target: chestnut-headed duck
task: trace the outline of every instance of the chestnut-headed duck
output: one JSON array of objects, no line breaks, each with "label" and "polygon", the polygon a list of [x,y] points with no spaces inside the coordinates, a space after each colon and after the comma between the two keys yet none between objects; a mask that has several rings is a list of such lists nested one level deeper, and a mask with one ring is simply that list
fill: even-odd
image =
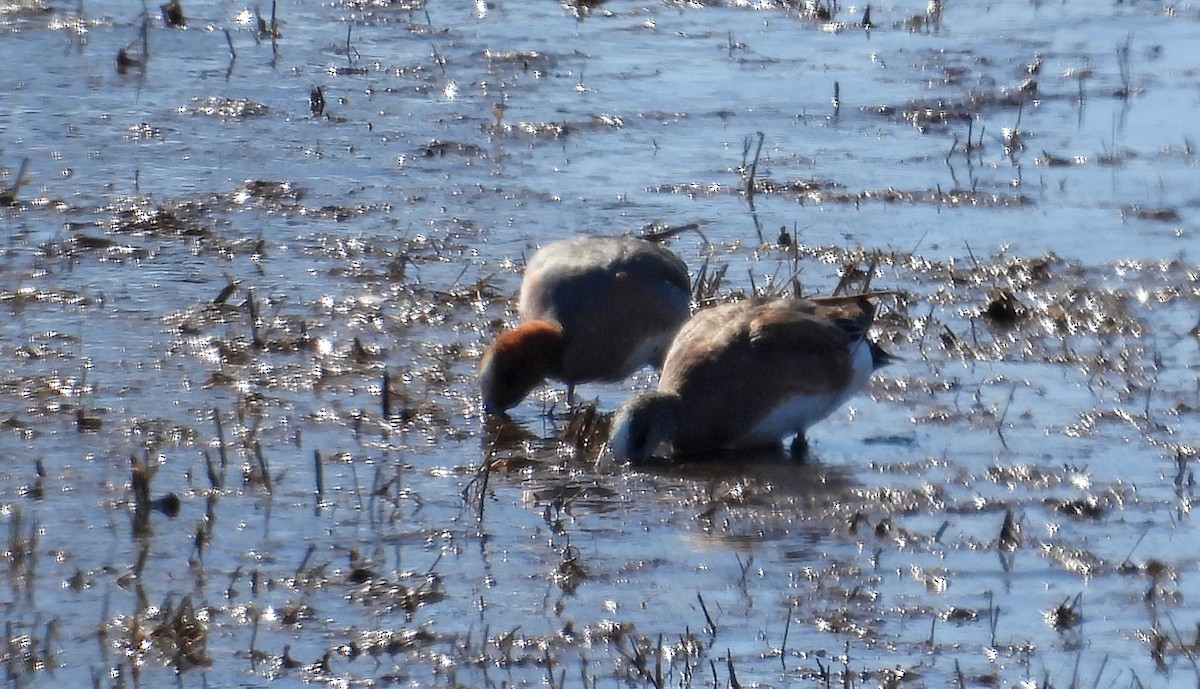
[{"label": "chestnut-headed duck", "polygon": [[672,338],[689,316],[690,282],[686,265],[671,250],[650,241],[626,237],[580,237],[552,242],[539,249],[528,262],[520,289],[518,303],[519,325],[500,334],[482,356],[478,375],[485,412],[501,413],[518,404],[547,377],[567,383],[570,397],[575,384],[587,381],[618,381],[648,364],[660,365]]}]

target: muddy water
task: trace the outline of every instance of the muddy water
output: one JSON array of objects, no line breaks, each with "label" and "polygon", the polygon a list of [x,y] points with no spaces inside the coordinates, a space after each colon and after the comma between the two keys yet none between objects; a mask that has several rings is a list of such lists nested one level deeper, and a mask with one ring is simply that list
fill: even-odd
[{"label": "muddy water", "polygon": [[[224,2],[184,5],[187,28],[170,28],[121,3],[13,4],[1,9],[0,164],[7,173],[0,300],[0,505],[4,672],[15,686],[164,684],[264,686],[275,680],[425,686],[1183,686],[1197,683],[1196,531],[1190,519],[1198,431],[1196,197],[1196,10],[1157,3],[949,3],[940,14],[919,3],[887,4],[836,8],[831,19],[798,3],[610,3],[586,11],[551,3],[281,3],[273,38],[269,10]],[[511,314],[522,259],[536,244],[577,231],[619,233],[691,222],[701,228],[671,241],[696,275],[727,267],[714,294],[831,290],[845,270],[873,264],[873,286],[895,290],[878,337],[903,360],[882,372],[867,395],[813,431],[814,462],[799,466],[776,456],[636,468],[613,466],[596,447],[585,414],[568,415],[559,389],[549,387],[514,411],[514,424],[487,427],[478,416],[472,373],[479,352]],[[602,414],[654,378],[648,372],[625,384],[583,389]],[[778,246],[780,227],[796,239],[794,250]]]}]

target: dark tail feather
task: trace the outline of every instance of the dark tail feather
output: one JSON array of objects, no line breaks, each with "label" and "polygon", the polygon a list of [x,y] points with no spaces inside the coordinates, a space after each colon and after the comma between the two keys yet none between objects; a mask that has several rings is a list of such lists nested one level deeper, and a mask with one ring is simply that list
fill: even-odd
[{"label": "dark tail feather", "polygon": [[902,359],[888,352],[875,342],[867,341],[871,351],[873,367],[877,369],[881,368],[894,362]]}]

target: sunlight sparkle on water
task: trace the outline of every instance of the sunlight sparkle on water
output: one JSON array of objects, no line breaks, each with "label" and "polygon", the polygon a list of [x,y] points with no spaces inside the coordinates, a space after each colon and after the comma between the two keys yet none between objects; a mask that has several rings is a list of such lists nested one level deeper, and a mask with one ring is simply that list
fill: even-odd
[{"label": "sunlight sparkle on water", "polygon": [[328,338],[322,337],[318,337],[314,339],[313,344],[315,355],[319,357],[327,357],[333,352],[333,344]]}]

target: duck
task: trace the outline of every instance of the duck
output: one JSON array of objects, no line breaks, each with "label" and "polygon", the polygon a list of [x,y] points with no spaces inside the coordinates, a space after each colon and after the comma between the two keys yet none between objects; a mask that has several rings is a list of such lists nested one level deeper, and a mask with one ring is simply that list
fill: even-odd
[{"label": "duck", "polygon": [[674,456],[777,447],[786,437],[795,436],[789,451],[794,459],[804,460],[808,453],[807,431],[865,388],[873,372],[892,361],[893,357],[866,337],[876,314],[875,300],[865,294],[804,299],[792,297],[760,298],[724,304],[699,311],[681,328],[665,356],[657,389],[638,393],[622,404],[614,415],[608,445],[616,461],[644,462],[666,443]]},{"label": "duck", "polygon": [[690,316],[691,286],[686,263],[668,248],[643,238],[611,236],[581,236],[550,242],[537,250],[526,265],[518,296],[518,325],[502,332],[481,356],[478,377],[485,414],[506,413],[548,378],[568,384],[568,399],[573,399],[574,385],[590,381],[619,382],[648,364],[659,366],[677,331]]}]

